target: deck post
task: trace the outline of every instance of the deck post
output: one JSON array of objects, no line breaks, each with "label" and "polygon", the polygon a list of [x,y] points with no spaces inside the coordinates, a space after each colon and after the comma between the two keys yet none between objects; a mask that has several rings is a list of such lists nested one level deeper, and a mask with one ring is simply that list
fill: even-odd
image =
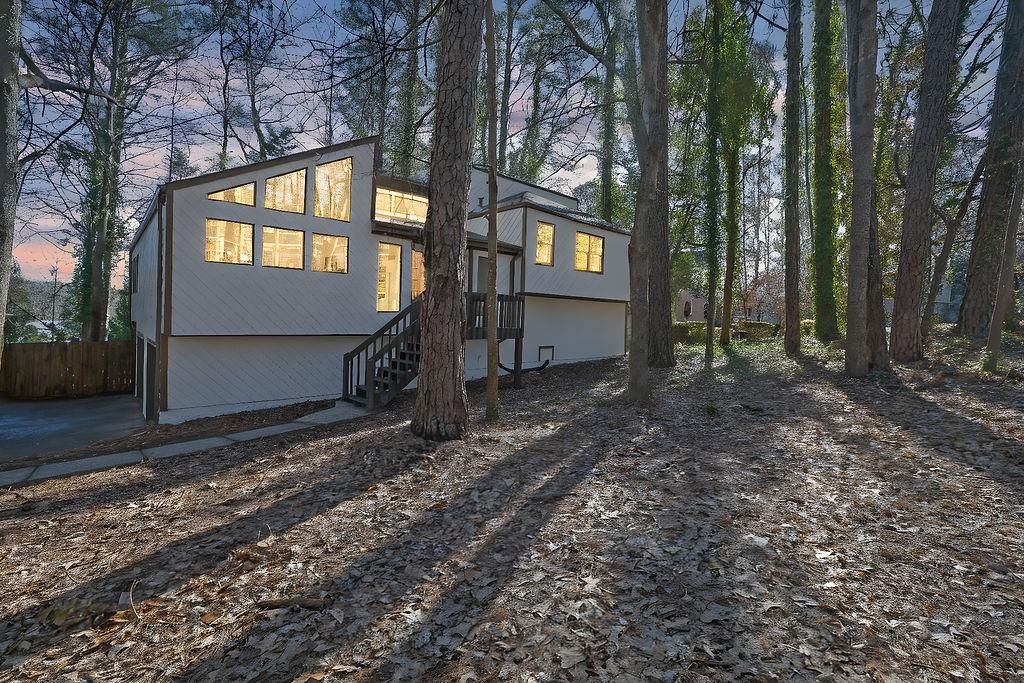
[{"label": "deck post", "polygon": [[525,314],[525,296],[519,296],[518,317],[516,323],[515,352],[513,386],[518,389],[522,387],[522,383],[523,345]]}]

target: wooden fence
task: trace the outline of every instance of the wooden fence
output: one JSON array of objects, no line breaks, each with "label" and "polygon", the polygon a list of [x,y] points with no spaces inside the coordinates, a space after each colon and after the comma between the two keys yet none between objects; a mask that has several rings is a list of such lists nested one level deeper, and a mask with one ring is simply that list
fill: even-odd
[{"label": "wooden fence", "polygon": [[110,342],[72,342],[20,343],[5,345],[0,373],[0,394],[19,399],[34,399],[80,397],[109,393],[125,393],[133,391],[134,373],[134,349],[131,341]]}]

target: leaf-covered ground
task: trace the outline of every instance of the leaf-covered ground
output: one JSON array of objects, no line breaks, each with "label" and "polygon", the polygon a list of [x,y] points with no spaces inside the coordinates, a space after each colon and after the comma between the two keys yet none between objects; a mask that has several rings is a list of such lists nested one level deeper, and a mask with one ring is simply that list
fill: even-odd
[{"label": "leaf-covered ground", "polygon": [[659,399],[647,410],[620,403],[624,363],[609,362],[563,367],[528,376],[524,390],[503,389],[503,422],[492,428],[478,423],[467,440],[433,447],[407,434],[409,400],[356,422],[225,448],[201,456],[56,481],[0,494],[0,578],[5,589],[0,615],[0,678],[60,680],[419,680],[458,681],[828,679],[857,680],[1019,680],[1024,674],[1024,394],[1019,385],[949,372],[935,382],[921,369],[852,382],[839,375],[836,356],[821,352],[795,363],[780,357],[776,346],[750,344],[726,353],[712,374],[700,373],[696,354],[684,352],[678,368],[656,372]]}]

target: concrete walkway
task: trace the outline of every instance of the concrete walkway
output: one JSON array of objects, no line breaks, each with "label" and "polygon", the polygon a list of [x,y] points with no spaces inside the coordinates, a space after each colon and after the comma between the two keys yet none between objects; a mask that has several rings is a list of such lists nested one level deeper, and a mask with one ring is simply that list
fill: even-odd
[{"label": "concrete walkway", "polygon": [[70,399],[38,400],[31,401],[0,398],[0,469],[7,462],[37,455],[41,456],[87,446],[97,441],[117,438],[145,426],[138,401],[131,394]]},{"label": "concrete walkway", "polygon": [[75,475],[161,459],[198,453],[220,447],[329,424],[350,420],[367,414],[366,410],[355,405],[338,401],[334,407],[309,414],[290,422],[220,436],[210,437],[130,451],[50,463],[10,470],[0,471],[0,487],[30,484],[49,479]]}]

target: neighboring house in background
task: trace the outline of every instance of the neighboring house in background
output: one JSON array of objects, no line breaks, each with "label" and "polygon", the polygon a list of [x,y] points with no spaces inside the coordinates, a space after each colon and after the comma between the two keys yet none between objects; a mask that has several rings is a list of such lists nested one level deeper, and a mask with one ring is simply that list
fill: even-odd
[{"label": "neighboring house in background", "polygon": [[707,318],[707,299],[685,289],[681,289],[677,294],[675,317],[676,321],[688,321],[705,322]]},{"label": "neighboring house in background", "polygon": [[[427,187],[374,172],[376,138],[366,138],[178,181],[160,187],[129,249],[131,313],[137,344],[137,388],[147,418],[167,422],[341,396],[378,406],[415,380],[418,365],[418,296],[424,289],[423,227],[427,205]],[[548,360],[556,364],[623,355],[628,291],[627,232],[578,211],[576,198],[500,175],[498,213],[498,260],[499,326],[501,364],[511,368],[519,359],[526,367]],[[486,344],[483,338],[483,295],[487,264],[486,217],[480,209],[487,196],[486,172],[472,170],[467,248],[467,379],[486,375]]]}]

